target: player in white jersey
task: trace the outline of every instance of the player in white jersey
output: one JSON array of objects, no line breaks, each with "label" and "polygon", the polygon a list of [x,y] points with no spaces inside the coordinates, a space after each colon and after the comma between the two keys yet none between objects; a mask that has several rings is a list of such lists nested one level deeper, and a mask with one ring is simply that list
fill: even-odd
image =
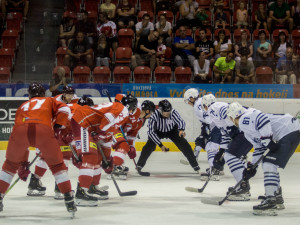
[{"label": "player in white jersey", "polygon": [[[263,160],[262,166],[264,173],[265,199],[260,204],[253,207],[254,213],[256,215],[266,214],[267,215],[277,215],[274,209],[284,209],[279,177],[278,168],[282,168],[284,169],[289,159],[295,151],[300,142],[300,130],[299,132],[300,125],[298,120],[289,114],[273,115],[275,114],[267,114],[255,109],[246,109],[236,102],[229,105],[228,116],[233,123],[241,130],[245,133],[245,137],[252,143],[256,151],[261,151],[261,149],[270,149],[270,151]],[[258,157],[253,157],[252,163],[250,163],[243,173],[243,179],[248,180],[256,174],[257,167],[252,166],[258,159]]]},{"label": "player in white jersey", "polygon": [[[224,159],[230,170],[237,182],[241,180],[243,174],[244,168],[244,164],[243,159],[252,148],[252,144],[245,138],[243,133],[241,133],[227,117],[228,103],[220,102],[216,102],[216,98],[211,94],[203,96],[202,104],[204,109],[208,114],[212,122],[220,129],[222,134],[220,144],[220,148],[219,152],[215,156],[213,162],[213,167],[218,170],[223,166],[224,162],[222,158],[224,152]],[[250,188],[249,183],[245,180],[236,191],[229,196],[228,200],[235,201],[245,201],[250,199]]]}]

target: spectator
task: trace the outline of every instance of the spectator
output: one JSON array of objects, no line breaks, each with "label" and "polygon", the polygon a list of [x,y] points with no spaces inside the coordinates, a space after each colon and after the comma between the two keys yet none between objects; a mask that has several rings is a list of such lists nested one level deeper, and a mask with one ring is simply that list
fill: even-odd
[{"label": "spectator", "polygon": [[116,9],[116,5],[113,3],[111,3],[111,0],[105,0],[100,6],[100,12],[104,12],[107,13],[108,19],[110,20],[114,20],[115,18]]},{"label": "spectator", "polygon": [[199,55],[198,61],[197,59],[195,59],[193,65],[195,77],[194,75],[194,82],[197,83],[208,83],[209,81],[208,77],[209,73],[210,64],[209,60],[206,59],[206,53],[202,51],[201,51]]},{"label": "spectator", "polygon": [[91,69],[93,65],[93,59],[92,55],[93,53],[88,39],[83,32],[78,32],[75,39],[72,40],[69,45],[67,51],[67,53],[64,58],[65,65],[71,67],[69,68],[74,68],[77,64],[78,63],[86,63]]},{"label": "spectator", "polygon": [[174,41],[174,45],[175,47],[173,53],[173,54],[175,57],[175,62],[176,66],[180,66],[187,65],[192,66],[195,59],[195,58],[192,51],[195,49],[194,39],[192,37],[186,36],[186,28],[183,26],[179,27],[180,35],[179,37],[175,37]]},{"label": "spectator", "polygon": [[222,25],[222,28],[225,29],[227,22],[228,19],[226,14],[227,13],[223,12],[223,7],[219,6],[216,11],[215,20],[215,29],[218,29],[218,26],[221,25]]},{"label": "spectator", "polygon": [[196,52],[196,56],[200,54],[200,52],[204,52],[206,56],[206,59],[210,61],[210,65],[213,65],[214,63],[214,46],[212,41],[207,39],[206,34],[206,29],[200,29],[199,33],[200,39],[200,40],[196,42],[195,46]]},{"label": "spectator", "polygon": [[142,18],[142,21],[137,23],[135,26],[136,26],[136,44],[137,44],[141,36],[147,36],[153,32],[154,28],[153,24],[154,23],[150,22],[150,15],[147,13],[145,13]]},{"label": "spectator", "polygon": [[67,46],[73,37],[75,33],[75,26],[73,22],[73,19],[69,17],[66,17],[65,19],[64,17],[60,26],[60,32],[59,37],[60,45],[63,47],[67,47]]},{"label": "spectator", "polygon": [[209,22],[208,18],[208,14],[206,13],[204,8],[201,8],[199,7],[196,12],[196,17],[200,22],[201,20],[202,25],[206,26],[210,25]]},{"label": "spectator", "polygon": [[246,30],[243,30],[241,33],[241,41],[235,44],[235,51],[236,59],[235,57],[236,62],[240,61],[241,59],[241,55],[246,55],[248,60],[252,61],[253,50],[253,46],[251,42],[249,41],[248,40],[248,34]]},{"label": "spectator", "polygon": [[71,80],[65,76],[65,69],[62,67],[58,67],[54,79],[50,83],[49,91],[51,91],[53,97],[57,95],[62,94],[63,88],[63,87],[68,86],[71,82]]},{"label": "spectator", "polygon": [[110,49],[109,44],[107,43],[105,35],[101,34],[98,39],[98,42],[95,54],[96,60],[96,66],[105,66],[109,67],[109,61],[110,55],[109,57]]},{"label": "spectator", "polygon": [[116,24],[112,21],[108,20],[108,15],[104,12],[100,12],[99,15],[99,22],[97,26],[97,29],[98,37],[103,34],[106,38],[107,44],[108,44],[110,48],[111,46],[114,52],[116,50],[118,46],[117,29]]},{"label": "spectator", "polygon": [[137,48],[136,54],[132,56],[131,60],[133,69],[138,66],[144,65],[143,64],[143,62],[150,62],[150,67],[151,71],[154,71],[156,62],[156,52],[158,45],[159,32],[155,31],[147,36],[142,36],[139,41]]},{"label": "spectator", "polygon": [[217,12],[216,11],[218,7],[222,7],[223,8],[227,6],[227,1],[223,0],[225,1],[221,0],[211,0],[210,10],[213,12]]},{"label": "spectator", "polygon": [[278,61],[275,71],[277,82],[280,84],[287,84],[288,82],[291,84],[296,84],[296,75],[293,66],[292,58],[293,54],[293,49],[290,47],[289,46],[286,50],[286,55],[282,56]]},{"label": "spectator", "polygon": [[126,0],[122,0],[122,3],[120,3],[117,9],[118,21],[118,25],[119,29],[127,27],[132,29],[134,28],[136,19],[134,15],[135,15],[135,9],[133,5]]},{"label": "spectator", "polygon": [[160,11],[172,11],[174,6],[174,0],[153,0],[152,3],[153,1],[153,6],[154,12],[158,13]]},{"label": "spectator", "polygon": [[237,21],[237,28],[239,29],[243,26],[245,28],[247,28],[248,24],[248,12],[245,6],[245,2],[244,1],[240,1],[238,4],[238,7],[236,15]]},{"label": "spectator", "polygon": [[294,24],[297,26],[298,29],[300,25],[300,0],[297,0],[295,5],[292,6],[291,11],[291,16],[293,19]]},{"label": "spectator", "polygon": [[251,83],[255,83],[256,82],[255,79],[254,66],[253,61],[248,59],[246,55],[241,55],[240,59],[241,60],[236,63],[236,74],[234,83],[237,84],[241,82]]},{"label": "spectator", "polygon": [[258,34],[259,34],[259,40],[255,40],[254,43],[254,56],[256,64],[257,67],[266,65],[268,66],[272,66],[272,58],[271,56],[272,48],[271,44],[269,40],[266,40],[266,33],[264,30],[260,30]]},{"label": "spectator", "polygon": [[[233,54],[232,52],[228,52],[227,56],[218,58],[214,65],[213,69],[214,73],[214,82],[216,82],[216,83],[220,81],[220,84],[222,84],[226,81],[231,82],[232,80],[233,71],[236,63],[233,59]],[[221,77],[221,82],[220,80]]]},{"label": "spectator", "polygon": [[265,9],[265,4],[263,3],[259,3],[258,8],[255,13],[255,14],[256,29],[266,29],[267,31],[267,13]]},{"label": "spectator", "polygon": [[23,17],[25,21],[27,20],[27,16],[29,7],[29,0],[2,0],[1,3],[2,13],[4,14],[12,12],[21,12],[23,13]]},{"label": "spectator", "polygon": [[81,18],[81,20],[77,21],[76,26],[76,33],[81,32],[83,32],[88,39],[91,46],[93,46],[94,42],[94,38],[96,37],[96,24],[93,22],[88,20],[88,12],[86,11],[82,11]]},{"label": "spectator", "polygon": [[297,82],[299,85],[300,81],[300,70],[299,59],[299,55],[297,53],[293,53],[292,60],[292,67],[291,72],[293,72],[296,76]]},{"label": "spectator", "polygon": [[225,30],[219,30],[218,35],[214,43],[215,53],[215,59],[218,59],[220,57],[224,57],[228,54],[227,53],[232,51],[232,44],[231,40],[226,37],[226,35]]},{"label": "spectator", "polygon": [[161,36],[159,36],[158,43],[157,51],[156,56],[156,62],[157,66],[162,66],[164,62],[165,58],[164,57],[166,56],[164,56],[166,49],[166,45],[164,43],[164,38]]},{"label": "spectator", "polygon": [[201,21],[199,21],[196,17],[196,13],[195,6],[192,0],[186,0],[180,5],[179,10],[180,19],[177,22],[176,26],[177,30],[180,26],[184,26],[191,27],[194,31],[196,28],[197,27],[202,27]]},{"label": "spectator", "polygon": [[167,22],[166,16],[165,14],[161,14],[159,18],[159,20],[155,25],[156,30],[158,31],[160,36],[161,36],[165,39],[166,45],[166,46],[171,47],[172,43],[172,26],[170,22],[168,20]]},{"label": "spectator", "polygon": [[278,0],[270,6],[269,16],[267,20],[268,28],[270,32],[273,28],[274,25],[280,25],[285,27],[289,27],[289,32],[291,33],[293,29],[293,18],[290,17],[290,8],[288,4],[282,0]]},{"label": "spectator", "polygon": [[275,61],[277,62],[280,57],[285,56],[287,48],[290,47],[292,47],[290,43],[288,42],[288,38],[285,33],[286,32],[280,32],[278,36],[278,40],[275,41],[272,47],[272,50],[274,54]]}]

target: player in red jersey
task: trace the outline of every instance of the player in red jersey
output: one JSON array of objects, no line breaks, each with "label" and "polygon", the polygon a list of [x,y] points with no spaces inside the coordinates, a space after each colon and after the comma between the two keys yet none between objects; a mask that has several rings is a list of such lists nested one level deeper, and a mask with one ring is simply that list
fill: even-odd
[{"label": "player in red jersey", "polygon": [[65,104],[50,97],[45,97],[45,90],[40,83],[32,83],[29,87],[28,91],[30,100],[22,104],[17,110],[15,118],[15,124],[11,135],[9,139],[6,155],[6,159],[2,167],[2,171],[0,173],[0,211],[4,210],[2,200],[16,172],[18,172],[20,179],[26,181],[30,172],[28,159],[29,153],[28,147],[31,146],[38,148],[41,152],[50,169],[52,172],[60,190],[64,195],[65,202],[67,210],[73,214],[77,210],[75,204],[70,181],[67,173],[67,169],[63,161],[63,157],[56,139],[52,124],[55,117],[55,123],[54,128],[57,130],[67,125],[71,114],[70,109]]}]

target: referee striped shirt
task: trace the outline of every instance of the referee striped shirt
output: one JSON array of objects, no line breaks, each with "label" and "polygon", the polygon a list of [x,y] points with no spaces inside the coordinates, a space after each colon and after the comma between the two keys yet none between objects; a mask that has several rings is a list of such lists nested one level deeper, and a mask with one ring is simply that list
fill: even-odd
[{"label": "referee striped shirt", "polygon": [[163,145],[162,144],[158,136],[157,137],[157,132],[167,132],[171,131],[174,127],[176,125],[178,125],[178,130],[185,130],[185,122],[181,117],[178,112],[174,109],[172,109],[169,119],[162,116],[159,110],[157,110],[153,113],[149,119],[148,126],[149,127],[148,134],[152,141],[161,147]]}]

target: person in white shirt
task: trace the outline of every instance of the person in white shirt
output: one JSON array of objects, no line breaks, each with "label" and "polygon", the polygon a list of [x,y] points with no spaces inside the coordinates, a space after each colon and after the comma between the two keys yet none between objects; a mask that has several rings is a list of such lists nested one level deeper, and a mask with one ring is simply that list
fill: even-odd
[{"label": "person in white shirt", "polygon": [[208,74],[209,76],[210,61],[206,59],[206,55],[205,52],[200,52],[199,57],[198,59],[194,60],[193,66],[194,68],[194,82],[197,83],[208,83],[209,81],[209,79]]},{"label": "person in white shirt", "polygon": [[150,21],[150,15],[147,13],[145,13],[142,18],[142,21],[137,23],[135,26],[136,26],[136,44],[137,44],[141,36],[148,36],[148,35],[153,33],[154,27],[153,23],[151,22]]}]

